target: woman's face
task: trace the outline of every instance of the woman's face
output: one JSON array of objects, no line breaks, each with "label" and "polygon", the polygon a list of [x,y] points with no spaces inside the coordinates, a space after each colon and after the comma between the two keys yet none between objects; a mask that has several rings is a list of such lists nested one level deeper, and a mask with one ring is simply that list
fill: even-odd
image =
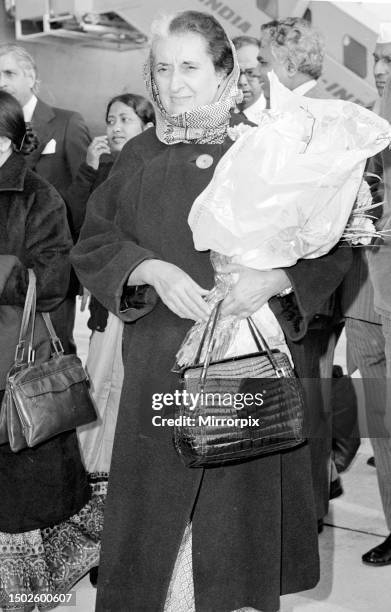
[{"label": "woman's face", "polygon": [[213,102],[217,99],[218,88],[226,74],[222,71],[216,72],[212,59],[207,50],[207,43],[200,35],[191,33],[169,35],[156,41],[153,47],[153,73],[163,107],[171,115],[176,115]]},{"label": "woman's face", "polygon": [[126,142],[143,131],[143,124],[141,120],[133,109],[122,102],[116,101],[110,107],[107,117],[107,125],[106,132],[110,148],[112,152],[117,152],[121,151]]}]

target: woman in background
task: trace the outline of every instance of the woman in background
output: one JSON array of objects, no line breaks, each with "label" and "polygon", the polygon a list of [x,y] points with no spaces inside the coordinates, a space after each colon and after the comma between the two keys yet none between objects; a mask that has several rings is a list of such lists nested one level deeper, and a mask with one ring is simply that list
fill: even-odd
[{"label": "woman in background", "polygon": [[[107,104],[105,117],[106,125],[106,134],[94,138],[88,148],[85,162],[82,163],[69,191],[72,210],[72,226],[75,233],[78,236],[84,220],[87,201],[94,190],[106,180],[117,156],[121,151],[126,142],[154,124],[154,112],[151,103],[139,94],[125,93],[113,97]],[[95,324],[93,318],[90,322],[92,330],[98,329],[101,321],[99,317]]]},{"label": "woman in background", "polygon": [[[98,500],[91,500],[91,492],[81,460],[76,433],[72,431],[54,437],[35,447],[12,452],[5,436],[1,438],[0,451],[0,610],[29,612],[35,608],[34,595],[38,595],[40,609],[53,602],[53,595],[67,592],[99,560],[99,538],[103,523],[103,512]],[[37,140],[31,132],[26,130],[22,109],[17,101],[8,93],[0,91],[0,403],[3,398],[7,374],[13,362],[18,338],[28,282],[28,268],[33,268],[37,279],[37,311],[34,340],[37,363],[49,360],[51,353],[50,338],[39,312],[52,310],[61,303],[67,291],[70,271],[68,254],[72,244],[64,203],[54,188],[27,167],[23,154],[28,154],[37,146]],[[2,405],[0,415],[0,423],[4,415]]]}]

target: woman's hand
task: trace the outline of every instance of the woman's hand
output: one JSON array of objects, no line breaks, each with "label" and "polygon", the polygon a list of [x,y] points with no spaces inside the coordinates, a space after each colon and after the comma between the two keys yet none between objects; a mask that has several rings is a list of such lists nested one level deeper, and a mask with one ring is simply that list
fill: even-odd
[{"label": "woman's hand", "polygon": [[246,318],[252,315],[268,301],[272,296],[277,294],[290,286],[290,281],[284,270],[280,269],[261,271],[236,264],[229,264],[220,269],[218,273],[237,273],[239,278],[226,297],[223,302],[221,311],[222,315],[234,315],[240,318]]},{"label": "woman's hand", "polygon": [[210,314],[210,308],[203,298],[209,291],[201,287],[186,273],[178,267],[170,263],[159,260],[152,259],[146,260],[137,266],[128,279],[128,285],[147,284],[153,286],[161,299],[166,306],[179,317],[196,320],[207,320]]},{"label": "woman's hand", "polygon": [[109,147],[108,142],[107,136],[98,136],[93,139],[89,146],[87,150],[86,159],[86,163],[91,167],[96,170],[98,169],[99,165],[100,158],[102,154],[111,154],[111,151]]}]

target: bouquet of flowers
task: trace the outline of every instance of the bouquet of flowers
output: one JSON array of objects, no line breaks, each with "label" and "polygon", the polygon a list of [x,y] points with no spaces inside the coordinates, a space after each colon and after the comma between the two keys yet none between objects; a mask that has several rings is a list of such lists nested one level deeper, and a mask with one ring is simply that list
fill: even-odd
[{"label": "bouquet of flowers", "polygon": [[[244,126],[231,130],[238,138],[217,165],[211,182],[195,201],[188,218],[196,250],[211,250],[237,263],[260,270],[293,266],[300,258],[316,258],[329,252],[343,236],[347,223],[352,221],[352,211],[359,189],[365,200],[366,189],[362,183],[365,161],[391,143],[391,127],[389,123],[372,112],[352,102],[306,98],[295,94],[284,87],[274,74],[270,73],[272,110],[263,112],[263,118],[258,127]],[[204,326],[196,322],[178,353],[178,363],[190,363]],[[239,324],[232,321],[221,323],[220,343],[217,341],[215,358],[222,358]],[[209,297],[213,303],[224,294],[221,278]],[[347,237],[358,238],[360,230],[367,234],[368,227],[351,229]],[[262,320],[262,310],[266,315],[265,305],[258,314]],[[225,284],[228,291],[229,279]]]},{"label": "bouquet of flowers", "polygon": [[349,218],[360,186],[366,160],[387,146],[391,140],[391,128],[387,121],[354,103],[338,100],[323,100],[307,98],[294,94],[283,86],[274,74],[270,74],[273,111],[265,111],[263,119],[258,127],[247,127],[217,165],[211,182],[195,201],[188,218],[197,250],[212,250],[234,258],[234,262],[261,270],[294,265],[299,258],[318,257],[327,253],[340,240]]}]

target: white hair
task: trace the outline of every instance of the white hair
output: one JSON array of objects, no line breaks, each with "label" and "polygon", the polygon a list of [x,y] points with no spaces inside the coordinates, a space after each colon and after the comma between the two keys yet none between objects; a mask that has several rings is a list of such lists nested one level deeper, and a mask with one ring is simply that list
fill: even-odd
[{"label": "white hair", "polygon": [[37,75],[37,67],[34,59],[30,53],[23,47],[15,44],[3,43],[5,44],[0,44],[0,57],[6,55],[12,55],[15,59],[18,64],[25,74],[33,73],[34,77],[34,84],[31,90],[35,93],[39,92],[38,91],[40,82]]}]

